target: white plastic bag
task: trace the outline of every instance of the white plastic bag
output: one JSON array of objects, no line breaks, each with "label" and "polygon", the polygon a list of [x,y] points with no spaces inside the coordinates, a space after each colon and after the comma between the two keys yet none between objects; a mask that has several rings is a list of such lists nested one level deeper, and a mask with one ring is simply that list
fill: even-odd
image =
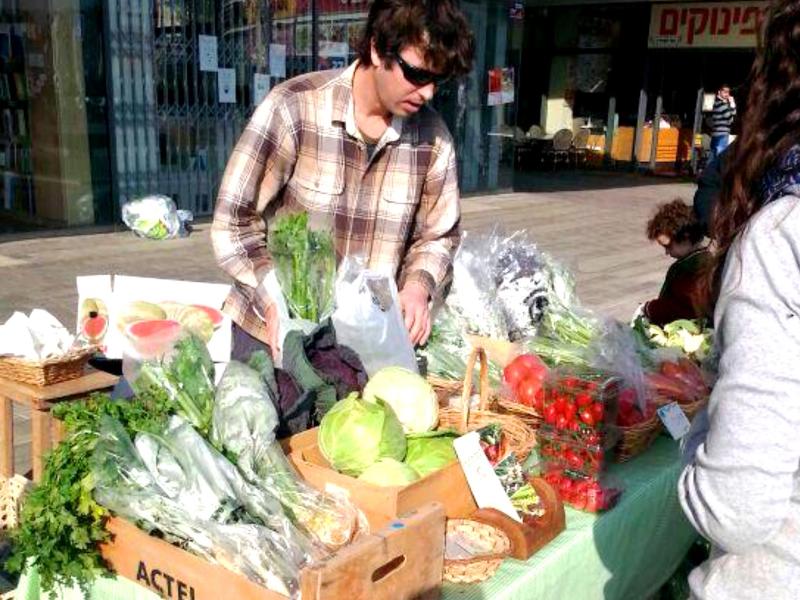
[{"label": "white plastic bag", "polygon": [[400,366],[419,373],[413,347],[403,320],[398,301],[398,291],[393,277],[364,268],[364,260],[356,257],[346,257],[341,264],[336,284],[336,309],[332,317],[337,339],[342,344],[349,347],[358,353],[369,376],[386,366]]},{"label": "white plastic bag", "polygon": [[122,207],[122,221],[138,236],[156,240],[169,239],[189,235],[184,223],[193,221],[193,217],[190,211],[178,211],[174,202],[171,198],[163,195],[153,195],[125,203]]}]

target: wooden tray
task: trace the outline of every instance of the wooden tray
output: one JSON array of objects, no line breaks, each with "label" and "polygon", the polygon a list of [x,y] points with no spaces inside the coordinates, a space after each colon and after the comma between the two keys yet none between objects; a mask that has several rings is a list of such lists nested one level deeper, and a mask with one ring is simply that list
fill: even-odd
[{"label": "wooden tray", "polygon": [[470,519],[492,525],[504,532],[509,538],[511,542],[510,556],[520,560],[525,560],[558,536],[565,528],[565,514],[563,504],[554,489],[541,478],[532,478],[530,482],[542,500],[545,508],[545,514],[532,525],[517,522],[501,512],[491,508],[479,509],[471,515]]},{"label": "wooden tray", "polygon": [[[444,510],[440,504],[432,503],[392,523],[389,528],[361,538],[325,560],[303,570],[300,575],[302,600],[433,600],[439,597],[443,566],[445,521]],[[229,598],[239,600],[286,600],[285,596],[257,585],[241,575],[189,553],[160,539],[151,536],[125,520],[112,517],[106,526],[113,536],[112,542],[101,545],[102,556],[116,573],[141,585],[163,597],[178,600],[217,600]]]}]

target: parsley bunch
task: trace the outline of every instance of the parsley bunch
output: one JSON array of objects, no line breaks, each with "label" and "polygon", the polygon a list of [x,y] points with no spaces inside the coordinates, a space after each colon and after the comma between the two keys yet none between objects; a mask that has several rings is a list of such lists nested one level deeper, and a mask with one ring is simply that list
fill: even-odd
[{"label": "parsley bunch", "polygon": [[41,481],[27,497],[21,512],[21,526],[13,535],[13,553],[5,568],[19,573],[29,563],[38,569],[44,591],[52,590],[57,584],[78,585],[86,591],[89,583],[97,576],[107,571],[99,552],[98,543],[109,539],[104,524],[109,512],[93,500],[94,483],[91,468],[92,455],[100,433],[100,423],[104,415],[116,418],[131,432],[156,432],[162,430],[175,406],[163,389],[154,387],[138,394],[134,399],[114,401],[106,394],[94,394],[84,401],[59,404],[54,410],[55,416],[63,421],[68,435],[47,457]]}]

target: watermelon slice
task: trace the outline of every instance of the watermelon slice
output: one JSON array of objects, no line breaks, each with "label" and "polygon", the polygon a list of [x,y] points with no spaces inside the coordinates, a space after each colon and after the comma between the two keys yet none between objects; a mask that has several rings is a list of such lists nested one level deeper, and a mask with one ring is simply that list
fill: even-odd
[{"label": "watermelon slice", "polygon": [[105,334],[108,322],[106,317],[93,312],[84,320],[82,327],[82,332],[87,339],[93,342],[99,341],[103,336]]},{"label": "watermelon slice", "polygon": [[192,307],[202,310],[210,317],[212,322],[215,329],[219,327],[224,319],[223,314],[221,311],[205,305],[193,304]]},{"label": "watermelon slice", "polygon": [[164,319],[146,320],[134,322],[127,327],[126,333],[136,351],[143,356],[153,356],[165,352],[179,338],[181,331],[181,326],[177,321]]}]

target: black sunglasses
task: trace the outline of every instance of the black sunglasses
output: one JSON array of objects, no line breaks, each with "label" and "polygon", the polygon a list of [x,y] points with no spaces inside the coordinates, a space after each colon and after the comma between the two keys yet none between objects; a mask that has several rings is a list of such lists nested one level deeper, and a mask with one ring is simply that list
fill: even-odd
[{"label": "black sunglasses", "polygon": [[424,86],[431,83],[438,85],[446,81],[449,77],[448,75],[435,73],[409,64],[399,54],[393,54],[393,57],[401,68],[404,78],[409,82],[416,86]]}]

